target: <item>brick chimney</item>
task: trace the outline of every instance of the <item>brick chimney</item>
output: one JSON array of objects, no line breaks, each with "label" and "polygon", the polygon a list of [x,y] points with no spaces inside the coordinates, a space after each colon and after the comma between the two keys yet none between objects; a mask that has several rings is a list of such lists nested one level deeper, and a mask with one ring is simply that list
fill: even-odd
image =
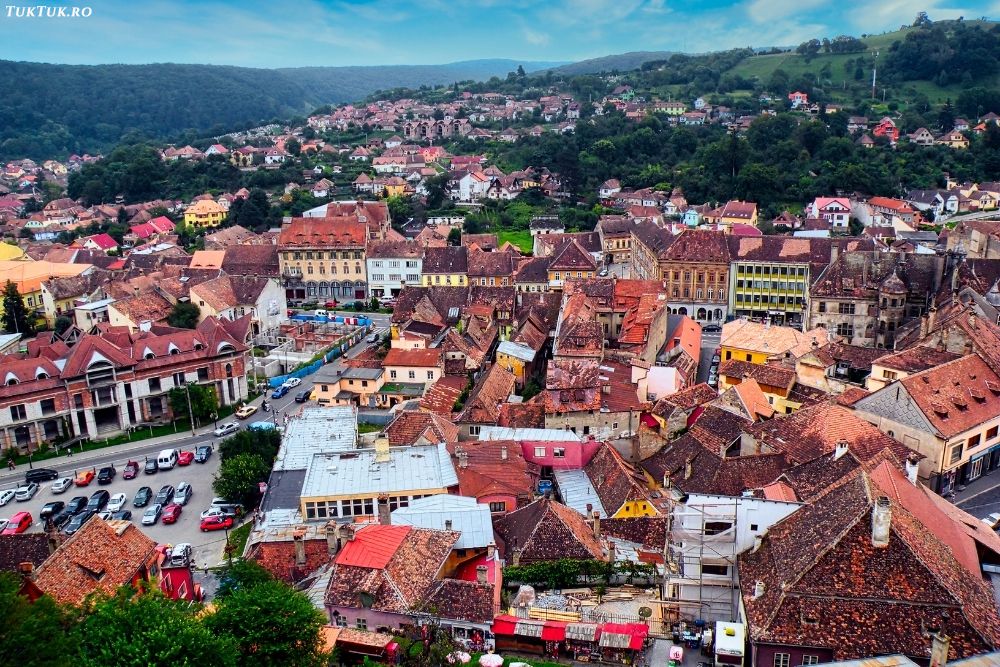
[{"label": "brick chimney", "polygon": [[879,548],[887,547],[889,543],[891,522],[891,505],[888,497],[883,496],[878,498],[872,511],[872,545]]},{"label": "brick chimney", "polygon": [[295,564],[298,566],[302,566],[306,564],[306,557],[304,541],[304,531],[297,530],[293,535],[293,539],[295,559]]},{"label": "brick chimney", "polygon": [[391,525],[391,514],[388,502],[388,494],[380,494],[377,499],[377,504],[378,520],[381,525]]},{"label": "brick chimney", "polygon": [[595,538],[600,539],[601,533],[601,525],[600,512],[596,510],[592,512],[592,520],[593,530]]},{"label": "brick chimney", "polygon": [[325,525],[325,533],[327,544],[328,554],[331,556],[335,556],[339,551],[340,545],[337,534],[338,527],[336,523],[331,521]]}]

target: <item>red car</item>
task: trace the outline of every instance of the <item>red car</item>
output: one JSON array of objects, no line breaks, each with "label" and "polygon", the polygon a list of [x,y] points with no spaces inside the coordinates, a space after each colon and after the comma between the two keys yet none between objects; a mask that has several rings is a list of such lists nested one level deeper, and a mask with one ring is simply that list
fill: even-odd
[{"label": "red car", "polygon": [[181,466],[185,466],[191,464],[194,458],[194,452],[190,451],[185,451],[183,450],[179,452],[177,464]]},{"label": "red car", "polygon": [[171,524],[176,523],[181,514],[182,510],[181,504],[172,503],[164,507],[162,511],[161,520],[163,524]]},{"label": "red car", "polygon": [[75,485],[80,487],[84,486],[88,486],[93,480],[96,474],[94,470],[85,470],[79,472],[76,476],[75,481]]},{"label": "red car", "polygon": [[135,478],[138,476],[140,468],[138,462],[130,460],[126,464],[123,471],[122,478],[124,480],[130,480]]},{"label": "red car", "polygon": [[9,520],[6,526],[0,534],[1,535],[12,535],[25,532],[32,524],[33,520],[31,514],[25,511],[21,511],[13,515]]},{"label": "red car", "polygon": [[228,516],[210,516],[202,519],[200,527],[203,532],[227,529],[231,528],[234,522],[233,518]]}]

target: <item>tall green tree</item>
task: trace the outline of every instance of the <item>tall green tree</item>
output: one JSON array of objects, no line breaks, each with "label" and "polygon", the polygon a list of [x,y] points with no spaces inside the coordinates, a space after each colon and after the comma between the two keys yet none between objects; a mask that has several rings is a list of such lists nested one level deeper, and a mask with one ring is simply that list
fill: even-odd
[{"label": "tall green tree", "polygon": [[218,602],[216,611],[205,619],[207,627],[218,636],[232,637],[236,641],[238,663],[257,667],[311,667],[326,664],[320,641],[320,628],[326,620],[306,596],[277,581],[268,581],[257,585],[238,588]]},{"label": "tall green tree", "polygon": [[87,667],[172,667],[179,665],[190,667],[234,667],[238,664],[235,641],[224,633],[217,633],[196,617],[197,607],[170,600],[158,593],[146,593],[134,599],[127,588],[113,597],[98,600],[85,608],[83,619],[70,636],[75,647],[72,664]]},{"label": "tall green tree", "polygon": [[35,324],[34,319],[30,317],[18,288],[13,282],[8,280],[5,286],[3,296],[3,315],[2,319],[4,328],[7,333],[20,333],[25,336],[29,336],[35,333]]},{"label": "tall green tree", "polygon": [[168,397],[173,414],[177,417],[187,416],[189,412],[188,397],[190,395],[190,411],[198,423],[210,418],[212,414],[217,412],[219,407],[217,395],[214,387],[189,383],[184,387],[176,387],[170,390]]},{"label": "tall green tree", "polygon": [[71,657],[72,647],[64,631],[69,624],[68,615],[48,596],[44,596],[33,602],[18,593],[22,580],[13,574],[0,571],[0,618],[4,619],[0,626],[0,665],[18,665],[22,667],[67,667],[74,663]]},{"label": "tall green tree", "polygon": [[257,456],[266,461],[273,461],[279,449],[281,438],[277,430],[273,429],[249,429],[239,431],[221,442],[219,446],[219,454],[223,461],[241,454],[251,454]]},{"label": "tall green tree", "polygon": [[267,481],[271,468],[271,463],[257,455],[246,453],[242,453],[223,460],[212,487],[219,496],[238,502],[247,507],[255,505],[260,499],[259,483]]},{"label": "tall green tree", "polygon": [[188,301],[177,301],[167,319],[169,325],[174,327],[186,329],[193,329],[197,326],[200,315],[200,308],[192,302]]}]

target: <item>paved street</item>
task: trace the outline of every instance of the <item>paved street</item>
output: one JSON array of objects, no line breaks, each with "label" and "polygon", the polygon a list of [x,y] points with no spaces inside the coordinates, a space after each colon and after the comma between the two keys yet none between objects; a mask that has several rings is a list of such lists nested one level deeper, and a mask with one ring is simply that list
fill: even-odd
[{"label": "paved street", "polygon": [[955,504],[962,509],[976,517],[984,517],[993,512],[1000,512],[1000,470],[995,470],[985,474],[981,477],[966,486],[965,490],[956,492],[956,499]]},{"label": "paved street", "polygon": [[721,339],[721,332],[707,333],[703,331],[702,334],[699,365],[697,377],[698,382],[707,382],[711,363],[712,357],[719,346]]}]

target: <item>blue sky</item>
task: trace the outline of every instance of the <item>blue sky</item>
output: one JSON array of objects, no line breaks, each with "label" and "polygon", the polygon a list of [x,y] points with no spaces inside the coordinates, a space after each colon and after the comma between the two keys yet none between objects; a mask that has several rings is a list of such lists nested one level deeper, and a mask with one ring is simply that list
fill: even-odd
[{"label": "blue sky", "polygon": [[[77,0],[77,6],[90,6],[93,13],[89,18],[9,18],[7,5],[0,6],[0,59],[81,64],[174,62],[273,67],[316,65],[433,64],[483,58],[509,58],[517,60],[575,60],[635,50],[665,50],[699,52],[741,46],[791,45],[812,37],[883,32],[911,22],[919,8],[928,11],[932,19],[987,16],[1000,18],[1000,0],[879,0],[875,2],[836,0],[431,0],[240,0]],[[28,4],[43,0],[8,0]]]}]

